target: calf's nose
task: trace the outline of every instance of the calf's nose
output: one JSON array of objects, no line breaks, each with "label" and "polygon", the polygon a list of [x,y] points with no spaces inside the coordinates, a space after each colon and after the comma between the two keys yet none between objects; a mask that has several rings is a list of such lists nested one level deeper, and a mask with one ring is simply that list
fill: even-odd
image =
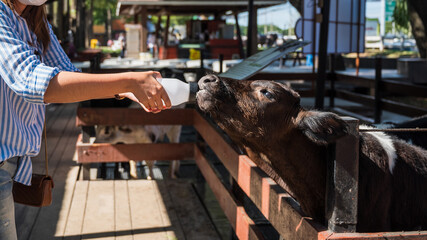
[{"label": "calf's nose", "polygon": [[200,89],[204,89],[207,85],[214,85],[218,83],[219,82],[219,78],[217,76],[213,75],[208,75],[203,77],[202,77],[199,82],[199,87]]}]

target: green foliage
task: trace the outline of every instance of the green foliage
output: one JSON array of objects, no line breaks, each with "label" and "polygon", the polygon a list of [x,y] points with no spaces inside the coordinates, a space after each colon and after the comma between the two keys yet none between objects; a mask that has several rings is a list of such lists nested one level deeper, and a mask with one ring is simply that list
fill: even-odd
[{"label": "green foliage", "polygon": [[[265,35],[270,32],[283,33],[281,34],[287,35],[289,30],[284,30],[279,27],[275,25],[259,25],[257,26],[258,34],[263,34]],[[243,36],[247,35],[248,29],[248,27],[246,26],[240,26],[242,36]],[[291,33],[293,32],[291,29]]]},{"label": "green foliage", "polygon": [[396,30],[406,34],[410,33],[410,24],[409,15],[408,11],[407,0],[396,0],[396,6],[393,13],[393,16],[395,24]]},{"label": "green foliage", "polygon": [[[187,15],[184,16],[170,16],[170,25],[171,27],[181,25],[185,25],[187,21],[191,20],[193,16]],[[161,24],[163,27],[166,26],[167,17],[166,16],[162,16],[162,19]],[[156,24],[158,20],[158,17],[156,16],[152,16],[151,19],[154,24]]]},{"label": "green foliage", "polygon": [[113,57],[118,57],[120,55],[121,51],[121,49],[115,50],[113,50],[109,47],[101,47],[103,46],[99,47],[101,50],[103,54],[108,54],[112,56]]},{"label": "green foliage", "polygon": [[99,25],[104,24],[107,20],[107,10],[110,10],[111,12],[112,19],[118,18],[115,16],[117,3],[117,0],[86,0],[86,7],[90,7],[91,2],[93,2],[93,10],[92,8],[93,16],[93,21],[94,25]]},{"label": "green foliage", "polygon": [[265,35],[270,32],[282,33],[283,31],[283,30],[275,25],[267,24],[269,25],[259,25],[257,26],[258,32],[259,34],[263,34]]}]

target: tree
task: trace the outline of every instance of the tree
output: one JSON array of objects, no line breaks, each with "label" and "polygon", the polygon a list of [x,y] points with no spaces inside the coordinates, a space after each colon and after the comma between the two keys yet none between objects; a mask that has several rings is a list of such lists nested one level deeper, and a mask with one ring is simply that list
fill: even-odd
[{"label": "tree", "polygon": [[410,32],[410,22],[409,17],[407,4],[407,0],[396,0],[396,5],[393,13],[393,17],[396,29],[400,32],[407,34]]},{"label": "tree", "polygon": [[[398,23],[401,27],[405,26],[405,21],[407,24],[408,20],[409,20],[413,35],[416,41],[420,56],[423,58],[427,58],[427,0],[397,0],[397,6],[399,6],[396,14]],[[289,0],[290,3],[297,9],[300,14],[302,14],[303,4],[302,6],[303,0]],[[407,14],[408,18],[405,17],[405,10],[403,1],[405,1],[407,5]],[[403,6],[403,8],[400,7]]]},{"label": "tree", "polygon": [[408,11],[410,23],[411,23],[412,33],[416,41],[420,56],[423,58],[427,58],[427,5],[427,1],[423,0],[407,0]]},{"label": "tree", "polygon": [[93,14],[93,22],[96,26],[97,25],[103,24],[109,20],[108,12],[113,13],[112,19],[113,19],[117,18],[114,13],[116,12],[117,2],[117,0],[86,0],[86,3],[88,7],[92,1],[93,3],[93,10],[92,8]]}]

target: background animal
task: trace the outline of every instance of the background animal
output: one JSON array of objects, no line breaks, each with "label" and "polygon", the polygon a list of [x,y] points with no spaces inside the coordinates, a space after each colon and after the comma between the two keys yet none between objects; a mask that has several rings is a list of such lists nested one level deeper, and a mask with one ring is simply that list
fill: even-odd
[{"label": "background animal", "polygon": [[[171,143],[178,143],[179,141],[181,130],[181,126],[177,125],[148,125],[144,126],[134,125],[126,125],[124,126],[97,126],[96,133],[96,142],[100,143],[123,144],[146,143],[150,143],[163,141],[166,136]],[[180,164],[179,160],[172,160],[169,170],[169,177],[174,178],[178,178]],[[138,178],[137,169],[137,163],[133,160],[129,160],[129,166],[130,168],[129,173],[131,178]],[[155,161],[146,161],[149,171],[147,179],[154,179],[153,169]]]},{"label": "background animal", "polygon": [[[425,149],[427,149],[427,132],[421,132],[408,131],[404,132],[390,132],[387,134],[395,136],[408,142],[414,145],[419,146]],[[422,128],[426,129],[427,127],[427,115],[424,115],[410,120],[399,123],[386,123],[386,126],[390,128],[397,128],[395,129],[404,128],[414,129],[417,128]]]},{"label": "background animal", "polygon": [[[236,81],[228,79],[221,79],[214,75],[208,75],[200,79],[197,100],[200,109],[210,115],[231,138],[244,149],[250,158],[263,169],[274,169],[266,173],[277,181],[283,180],[288,186],[304,212],[321,223],[325,223],[326,163],[328,145],[347,134],[348,127],[340,117],[331,112],[309,111],[301,107],[299,94],[287,86],[271,81]],[[381,132],[360,132],[359,167],[358,218],[357,231],[362,232],[413,230],[427,229],[427,167],[427,151]]]},{"label": "background animal", "polygon": [[[171,143],[178,143],[180,136],[182,127],[178,125],[145,125],[147,126],[139,125],[109,126],[99,125],[101,126],[96,126],[96,142],[99,143],[124,144],[141,143],[151,143],[164,141],[165,135]],[[140,106],[129,99],[120,100],[110,99],[101,99],[97,100],[91,100],[90,103],[91,107],[100,108],[110,107],[131,108],[140,108]],[[174,178],[178,178],[180,163],[178,159],[171,162],[169,170],[169,177]],[[137,178],[137,167],[135,161],[131,160],[129,163],[129,174],[131,178]],[[153,167],[156,161],[146,161],[149,170],[148,179],[153,179]],[[183,109],[184,105],[174,107]]]}]

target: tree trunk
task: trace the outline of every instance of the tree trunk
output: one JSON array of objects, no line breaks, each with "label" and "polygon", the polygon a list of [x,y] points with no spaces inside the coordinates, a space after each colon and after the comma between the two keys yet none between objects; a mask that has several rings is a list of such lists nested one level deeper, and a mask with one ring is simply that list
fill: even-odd
[{"label": "tree trunk", "polygon": [[64,9],[64,0],[58,0],[57,3],[57,29],[58,39],[63,40],[64,40],[64,35],[65,37],[64,30],[64,13],[63,15]]},{"label": "tree trunk", "polygon": [[94,39],[93,28],[93,2],[95,1],[90,1],[89,7],[90,8],[86,9],[86,22],[87,26],[85,29],[86,38],[85,39],[85,45],[86,47],[90,46],[90,41],[93,37]]},{"label": "tree trunk", "polygon": [[412,29],[412,32],[416,42],[421,58],[426,58],[427,56],[427,13],[426,15],[427,9],[427,1],[423,0],[408,0],[408,9],[409,17]]},{"label": "tree trunk", "polygon": [[112,17],[111,10],[112,9],[108,8],[106,10],[107,19],[106,24],[107,40],[113,39],[112,36]]},{"label": "tree trunk", "polygon": [[85,14],[86,10],[85,1],[83,0],[76,0],[76,15],[77,13],[76,28],[75,42],[77,50],[78,49],[87,47],[85,45],[86,33],[85,35],[86,23]]}]

